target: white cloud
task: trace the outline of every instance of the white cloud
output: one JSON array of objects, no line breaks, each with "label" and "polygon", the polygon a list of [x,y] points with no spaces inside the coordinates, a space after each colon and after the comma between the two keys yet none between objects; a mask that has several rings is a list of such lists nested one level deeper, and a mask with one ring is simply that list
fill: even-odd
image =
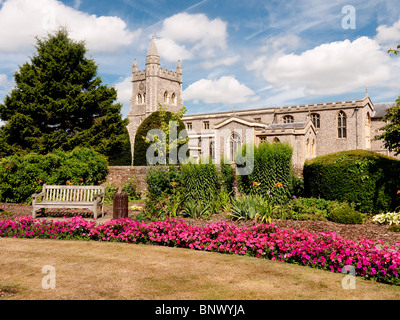
[{"label": "white cloud", "polygon": [[192,101],[195,103],[202,101],[205,103],[216,103],[237,104],[244,103],[256,99],[254,92],[231,76],[224,76],[216,80],[202,79],[190,85],[183,93],[183,99]]},{"label": "white cloud", "polygon": [[[157,34],[160,39],[169,39],[171,45],[175,42],[175,46],[185,44],[185,54],[190,57],[196,56],[204,58],[214,57],[219,52],[226,49],[227,45],[226,41],[228,36],[227,29],[227,23],[219,18],[211,20],[204,14],[189,14],[185,12],[174,15],[168,18],[163,21],[162,28]],[[183,46],[179,48],[182,50]]]},{"label": "white cloud", "polygon": [[114,86],[117,91],[117,93],[118,101],[122,103],[123,104],[129,105],[132,94],[132,81],[131,83],[132,78],[131,77],[127,77],[120,82],[114,85]]},{"label": "white cloud", "polygon": [[[133,32],[128,29],[124,21],[117,17],[107,16],[98,16],[88,14],[67,6],[61,2],[56,0],[7,0],[3,4],[0,10],[0,51],[5,52],[18,52],[32,46],[35,42],[34,36],[43,36],[55,30],[60,26],[64,26],[68,28],[71,37],[77,40],[84,40],[89,50],[93,50],[105,52],[111,52],[116,51],[122,47],[131,44],[135,37],[139,34],[140,30]],[[74,4],[79,4],[79,1]]]},{"label": "white cloud", "polygon": [[234,64],[239,61],[240,57],[240,55],[235,55],[237,56],[226,57],[219,59],[210,61],[206,61],[202,63],[202,66],[207,69],[210,69],[219,66],[223,65],[224,66],[230,66]]},{"label": "white cloud", "polygon": [[193,57],[192,53],[188,51],[184,45],[178,45],[174,40],[166,38],[156,39],[159,54],[161,54],[163,59],[170,62],[180,60],[189,60],[193,58]]},{"label": "white cloud", "polygon": [[388,46],[387,50],[390,49],[395,49],[400,43],[400,20],[396,21],[392,26],[382,25],[377,28],[377,34],[375,38],[381,45]]},{"label": "white cloud", "polygon": [[340,94],[368,86],[375,86],[387,84],[391,77],[390,57],[380,47],[376,41],[366,37],[361,37],[352,42],[348,40],[324,44],[313,49],[306,51],[299,55],[291,54],[285,54],[277,55],[271,59],[266,60],[261,57],[250,67],[257,68],[263,68],[263,78],[276,88],[281,88],[287,86],[291,88],[304,88],[306,94],[316,95],[331,94]]}]

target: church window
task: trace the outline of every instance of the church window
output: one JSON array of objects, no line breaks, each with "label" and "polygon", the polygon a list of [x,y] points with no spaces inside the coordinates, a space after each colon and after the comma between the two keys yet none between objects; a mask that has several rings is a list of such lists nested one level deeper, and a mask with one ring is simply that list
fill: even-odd
[{"label": "church window", "polygon": [[315,128],[318,129],[320,128],[320,115],[318,114],[312,114],[311,117],[312,122]]},{"label": "church window", "polygon": [[138,94],[137,97],[137,104],[142,104],[142,98],[141,94]]},{"label": "church window", "polygon": [[167,90],[164,94],[164,103],[168,103],[168,92]]},{"label": "church window", "polygon": [[280,141],[276,136],[273,141],[273,143],[280,143]]},{"label": "church window", "polygon": [[259,137],[259,142],[262,143],[266,142],[266,136],[263,136]]},{"label": "church window", "polygon": [[209,130],[210,128],[209,122],[208,121],[204,121],[203,124],[203,126],[205,130]]},{"label": "church window", "polygon": [[210,158],[214,160],[215,158],[215,145],[213,141],[211,141],[209,145],[209,154]]},{"label": "church window", "polygon": [[176,95],[174,92],[171,97],[171,101],[173,105],[176,105],[177,103]]},{"label": "church window", "polygon": [[290,115],[286,115],[288,116],[284,116],[283,119],[283,123],[294,123],[294,117]]},{"label": "church window", "polygon": [[229,140],[230,152],[230,156],[231,160],[234,160],[236,153],[240,147],[241,145],[241,140],[240,136],[236,133],[232,133]]},{"label": "church window", "polygon": [[192,131],[193,130],[192,125],[192,123],[187,123],[187,129],[188,131]]},{"label": "church window", "polygon": [[144,104],[145,102],[146,104],[146,93],[143,93],[143,100],[142,98]]},{"label": "church window", "polygon": [[337,130],[338,128],[338,137],[339,139],[343,139],[347,138],[347,119],[346,114],[342,111],[340,111],[337,118],[338,122]]}]

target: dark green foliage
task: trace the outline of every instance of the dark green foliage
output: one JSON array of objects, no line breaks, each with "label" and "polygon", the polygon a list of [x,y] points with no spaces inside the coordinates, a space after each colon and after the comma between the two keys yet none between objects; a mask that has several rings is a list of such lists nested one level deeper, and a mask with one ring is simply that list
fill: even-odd
[{"label": "dark green foliage", "polygon": [[304,182],[306,196],[311,197],[319,197],[330,200],[346,201],[355,205],[356,210],[366,213],[368,212],[373,214],[392,211],[399,205],[397,191],[400,185],[400,161],[373,152],[361,150],[354,150],[352,151],[340,152],[315,158],[306,162],[303,170]]},{"label": "dark green foliage", "polygon": [[108,164],[105,157],[90,149],[82,148],[77,148],[70,152],[57,151],[44,155],[39,155],[35,153],[31,153],[24,156],[15,155],[4,159],[0,162],[0,202],[25,203],[30,203],[32,194],[41,192],[43,184],[54,185],[64,185],[68,184],[81,185],[98,185],[105,181],[108,170],[107,168]]},{"label": "dark green foliage", "polygon": [[388,227],[388,231],[396,232],[400,232],[400,225],[392,225]]},{"label": "dark green foliage", "polygon": [[222,189],[226,191],[228,193],[232,193],[233,191],[233,187],[235,179],[235,170],[230,163],[224,163],[226,162],[220,164],[220,175],[221,185]]},{"label": "dark green foliage", "polygon": [[[177,121],[177,134],[181,133],[185,128],[185,126],[181,119],[175,114],[171,112],[161,109],[151,114],[143,121],[139,127],[135,136],[134,151],[134,166],[145,166],[149,164],[146,158],[146,153],[148,149],[154,142],[152,141],[146,141],[147,134],[150,130],[155,129],[159,129],[163,130],[166,134],[166,142],[167,146],[171,142],[168,134],[170,121]],[[186,143],[186,139],[185,141],[177,141],[177,148],[179,149],[182,145]],[[169,161],[169,157],[168,148],[166,148],[167,152],[165,165]]]},{"label": "dark green foliage", "polygon": [[213,201],[214,197],[218,194],[220,190],[220,186],[218,176],[218,172],[216,166],[212,164],[207,163],[197,164],[188,163],[181,166],[182,178],[181,177],[182,185],[182,191],[185,199],[193,199],[197,201],[208,202]]},{"label": "dark green foliage", "polygon": [[[258,147],[254,147],[254,167],[252,172],[249,171],[249,175],[242,175],[238,176],[238,186],[240,191],[244,194],[258,194],[267,197],[273,191],[273,198],[279,202],[281,202],[288,199],[291,183],[292,164],[291,164],[293,148],[287,143],[261,143]],[[250,147],[245,145],[241,153],[246,154],[246,149]],[[283,186],[276,188],[276,183],[279,183]],[[259,184],[254,187],[253,183]]]},{"label": "dark green foliage", "polygon": [[17,153],[24,153],[35,152],[41,154],[46,154],[58,149],[70,151],[77,147],[90,147],[109,158],[111,163],[130,164],[130,151],[129,140],[126,130],[127,120],[122,120],[121,115],[122,104],[116,104],[117,94],[115,89],[103,84],[101,78],[97,76],[97,66],[93,60],[85,57],[87,51],[83,42],[75,42],[68,37],[68,32],[64,29],[60,29],[54,34],[42,39],[37,39],[36,52],[29,62],[24,63],[14,75],[15,87],[0,106],[0,118],[6,123],[0,132],[0,156],[7,156]]}]

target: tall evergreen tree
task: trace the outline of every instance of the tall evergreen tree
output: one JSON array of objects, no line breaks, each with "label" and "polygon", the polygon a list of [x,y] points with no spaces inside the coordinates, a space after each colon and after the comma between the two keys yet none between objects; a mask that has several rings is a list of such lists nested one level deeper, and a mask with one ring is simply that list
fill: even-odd
[{"label": "tall evergreen tree", "polygon": [[68,31],[62,28],[42,39],[37,37],[36,52],[30,60],[21,66],[14,76],[15,80],[15,87],[0,106],[0,118],[6,123],[0,131],[0,156],[6,156],[16,152],[29,152],[33,151],[43,154],[59,149],[67,151],[71,150],[78,146],[90,147],[107,156],[111,163],[122,165],[121,158],[130,165],[130,150],[129,137],[126,127],[128,119],[123,120],[121,114],[122,104],[116,103],[117,91],[112,87],[102,84],[102,80],[97,74],[98,67],[93,59],[86,57],[87,50],[83,42],[77,42],[69,38]]}]

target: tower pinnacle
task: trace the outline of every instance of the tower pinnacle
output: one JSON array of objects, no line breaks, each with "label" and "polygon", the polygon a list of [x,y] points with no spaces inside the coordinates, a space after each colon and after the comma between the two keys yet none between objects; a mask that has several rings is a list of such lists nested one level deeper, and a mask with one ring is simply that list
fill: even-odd
[{"label": "tower pinnacle", "polygon": [[154,37],[153,37],[147,54],[146,61],[146,65],[151,64],[155,64],[160,65],[160,59],[155,41]]}]

